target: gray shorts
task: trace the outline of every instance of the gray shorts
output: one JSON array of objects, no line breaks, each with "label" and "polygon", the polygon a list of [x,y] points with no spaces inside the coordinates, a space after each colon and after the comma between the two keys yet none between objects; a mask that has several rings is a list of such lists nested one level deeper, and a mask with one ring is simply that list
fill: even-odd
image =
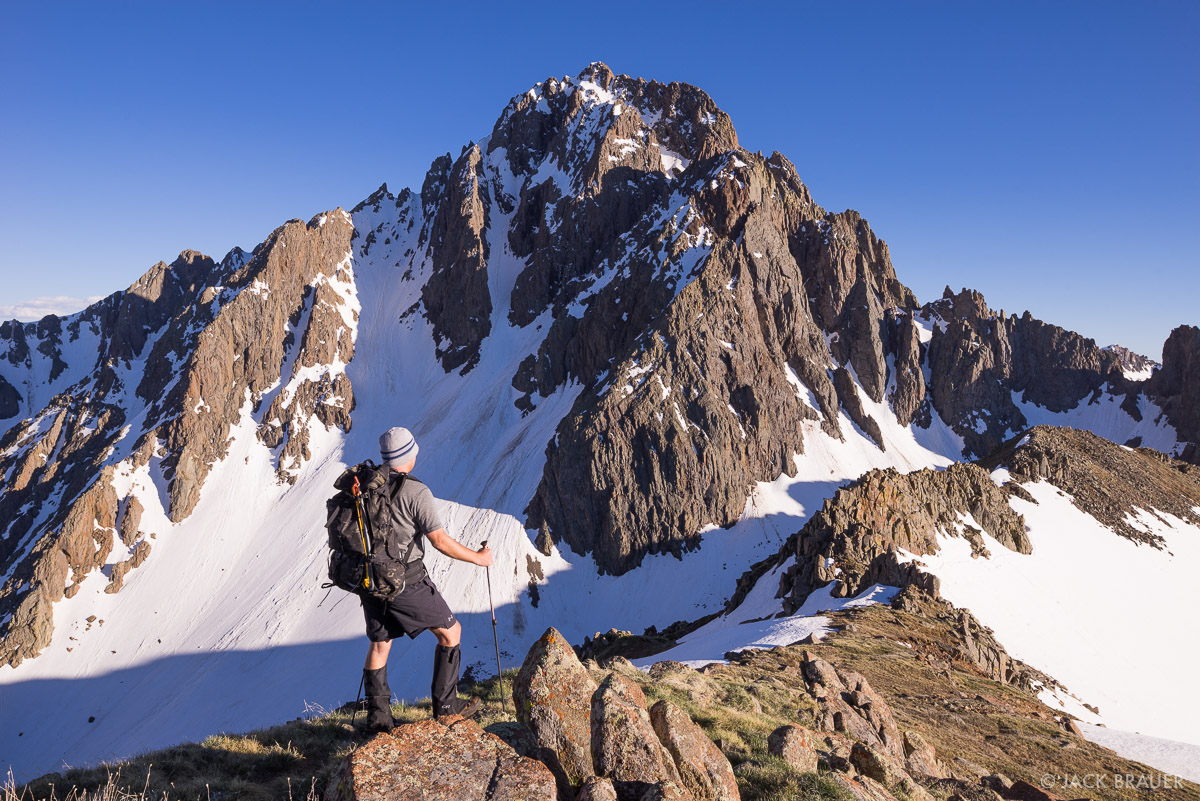
[{"label": "gray shorts", "polygon": [[456,621],[448,605],[430,578],[427,576],[421,580],[409,585],[396,597],[388,601],[360,596],[366,623],[366,632],[370,642],[387,642],[403,634],[413,638],[429,628],[451,628]]}]

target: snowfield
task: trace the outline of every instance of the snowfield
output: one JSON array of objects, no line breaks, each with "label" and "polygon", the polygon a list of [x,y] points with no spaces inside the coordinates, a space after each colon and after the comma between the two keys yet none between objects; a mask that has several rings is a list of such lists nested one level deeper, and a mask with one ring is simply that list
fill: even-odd
[{"label": "snowfield", "polygon": [[962,537],[941,537],[939,554],[918,557],[928,570],[941,578],[941,594],[957,606],[968,608],[988,626],[1011,654],[1061,681],[1077,699],[1100,708],[1099,717],[1069,699],[1044,698],[1047,702],[1086,721],[1200,746],[1200,694],[1191,691],[1191,678],[1200,659],[1200,642],[1189,616],[1200,607],[1200,584],[1195,579],[1196,565],[1200,564],[1200,529],[1165,514],[1166,523],[1143,513],[1138,519],[1144,528],[1166,539],[1164,551],[1125,540],[1073,505],[1070,497],[1046,482],[1023,485],[1039,503],[1011,499],[1012,508],[1024,515],[1034,552],[1028,556],[1011,551],[984,534],[991,558],[971,558],[970,546]]}]

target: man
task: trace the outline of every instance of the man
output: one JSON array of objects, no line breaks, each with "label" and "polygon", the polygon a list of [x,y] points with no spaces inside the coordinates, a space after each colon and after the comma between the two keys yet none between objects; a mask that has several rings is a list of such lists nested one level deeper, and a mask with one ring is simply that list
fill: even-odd
[{"label": "man", "polygon": [[404,480],[398,492],[394,493],[391,508],[395,530],[413,537],[414,547],[406,568],[406,588],[394,598],[386,601],[360,595],[370,644],[364,667],[364,684],[368,710],[366,726],[372,730],[390,730],[393,725],[390,702],[391,693],[386,676],[386,666],[392,640],[403,633],[412,638],[429,629],[437,639],[431,693],[435,719],[457,714],[470,717],[480,709],[480,699],[461,700],[457,696],[460,662],[460,625],[424,569],[422,537],[438,550],[452,558],[486,567],[492,564],[492,550],[486,546],[475,552],[448,536],[441,523],[432,493],[425,485],[407,474],[413,470],[419,449],[411,432],[403,427],[392,427],[379,440],[383,464],[391,469],[391,484]]}]

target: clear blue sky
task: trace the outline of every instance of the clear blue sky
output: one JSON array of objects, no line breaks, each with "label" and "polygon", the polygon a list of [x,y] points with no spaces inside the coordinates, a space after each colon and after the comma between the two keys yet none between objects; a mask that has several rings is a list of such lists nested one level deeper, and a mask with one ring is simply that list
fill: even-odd
[{"label": "clear blue sky", "polygon": [[925,301],[947,286],[979,288],[994,307],[1020,311],[1156,356],[1169,329],[1180,323],[1200,324],[1200,265],[1195,242],[1200,214],[1200,2],[1001,2],[889,3],[672,4],[269,3],[4,3],[0,15],[0,311],[45,296],[90,297],[126,287],[154,262],[191,247],[218,257],[235,244],[250,248],[284,220],[358,202],[380,184],[418,186],[432,157],[487,134],[507,99],[549,75],[577,74],[591,60],[605,60],[616,72],[697,84],[730,113],[745,148],[789,155],[823,207],[858,209],[890,245],[899,276]]}]

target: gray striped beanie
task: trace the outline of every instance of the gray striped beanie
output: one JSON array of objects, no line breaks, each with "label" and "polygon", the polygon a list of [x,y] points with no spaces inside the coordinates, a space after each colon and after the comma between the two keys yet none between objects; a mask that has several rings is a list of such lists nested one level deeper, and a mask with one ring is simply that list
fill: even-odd
[{"label": "gray striped beanie", "polygon": [[419,448],[412,433],[408,429],[401,427],[393,427],[386,431],[379,439],[380,451],[385,466],[396,467],[416,458]]}]

